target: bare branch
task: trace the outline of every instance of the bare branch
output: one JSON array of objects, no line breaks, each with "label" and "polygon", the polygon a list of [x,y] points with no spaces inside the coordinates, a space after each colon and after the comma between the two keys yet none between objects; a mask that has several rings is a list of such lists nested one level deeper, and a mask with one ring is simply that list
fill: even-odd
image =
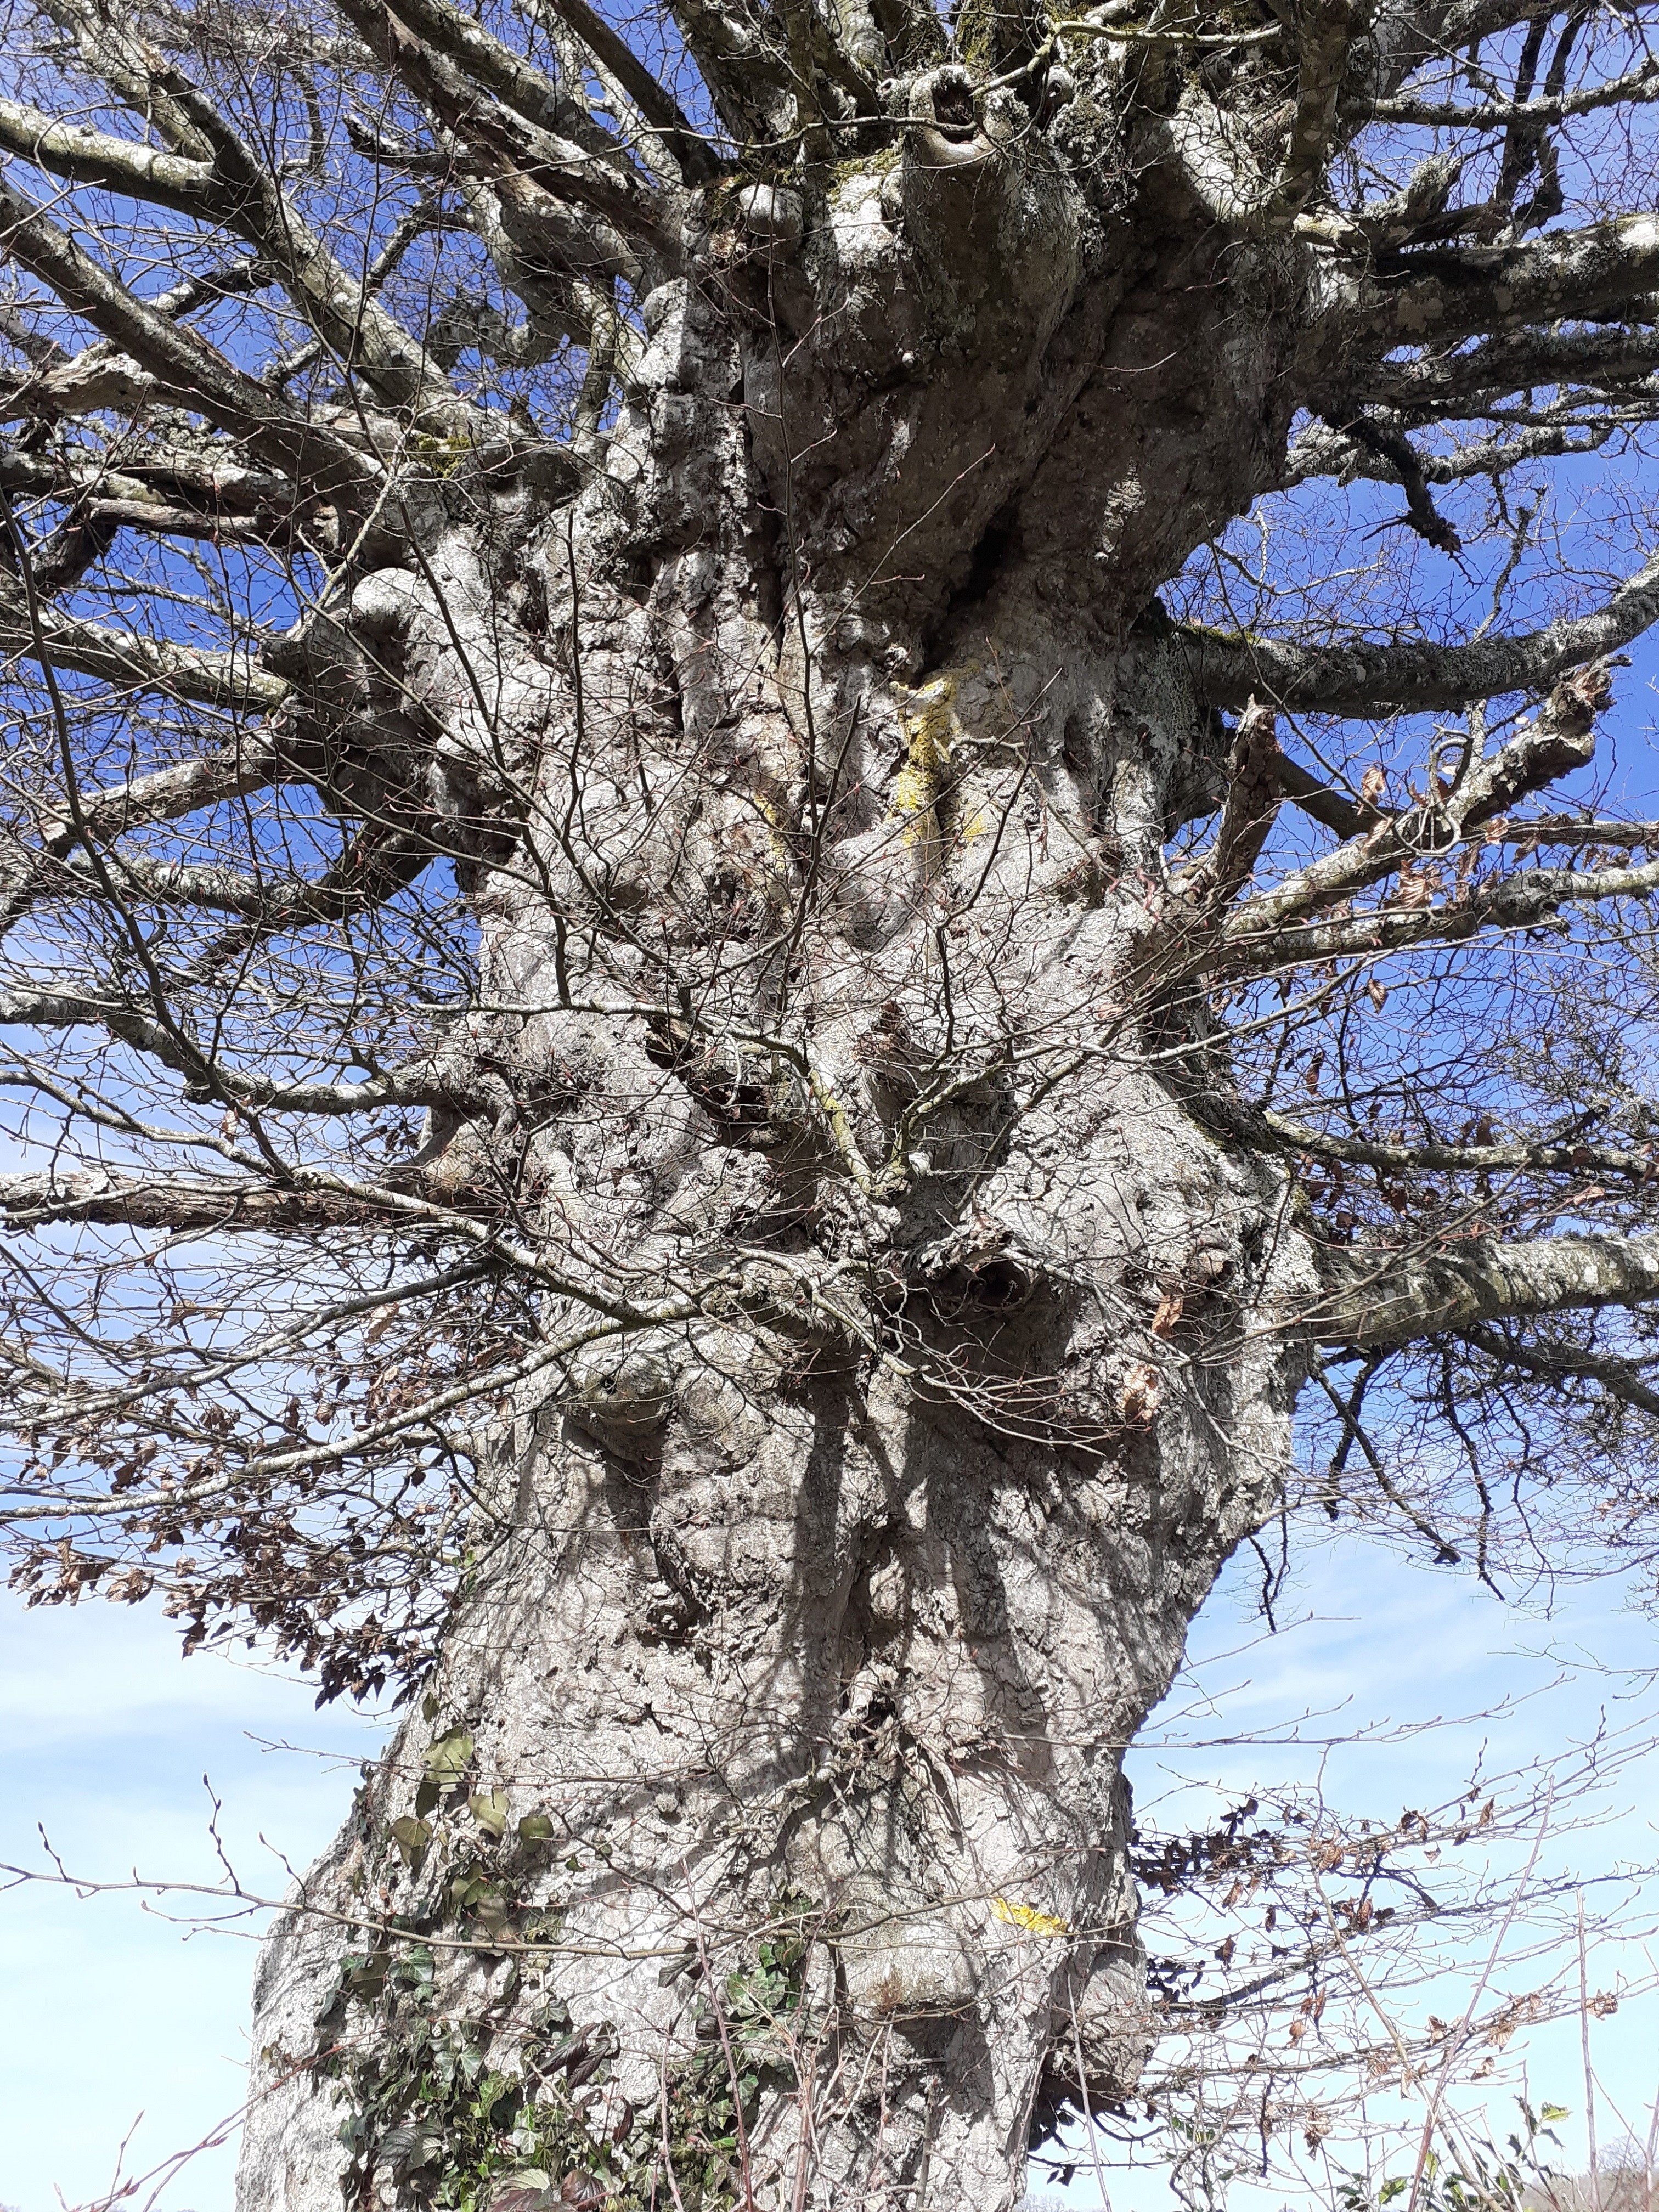
[{"label": "bare branch", "polygon": [[200,411],[221,428],[246,440],[251,450],[289,471],[320,498],[368,486],[379,480],[378,467],[343,441],[300,416],[190,330],[141,301],[94,261],[74,240],[6,178],[0,179],[0,236],[17,260],[52,287],[67,307],[83,316],[132,357],[155,384],[155,395]]},{"label": "bare branch", "polygon": [[1410,441],[1395,426],[1362,414],[1344,422],[1333,422],[1331,427],[1356,444],[1376,461],[1385,464],[1407,495],[1407,520],[1427,543],[1438,550],[1454,555],[1462,550],[1462,541],[1455,527],[1437,509],[1429,489],[1426,471]]},{"label": "bare branch", "polygon": [[[1437,793],[1433,803],[1394,812],[1364,799],[1350,811],[1341,800],[1298,775],[1305,810],[1343,828],[1349,841],[1249,899],[1229,918],[1224,934],[1227,942],[1259,943],[1262,932],[1281,927],[1318,907],[1328,906],[1416,861],[1423,849],[1449,851],[1522,798],[1590,761],[1595,750],[1595,720],[1611,700],[1611,672],[1604,666],[1593,666],[1559,684],[1539,714],[1522,724],[1490,758],[1478,755],[1473,735],[1465,739],[1450,787]],[[1502,888],[1486,884],[1477,898]]]},{"label": "bare branch", "polygon": [[1369,121],[1430,127],[1468,128],[1484,131],[1528,125],[1553,124],[1624,103],[1647,103],[1659,98],[1659,63],[1650,61],[1623,76],[1558,95],[1514,101],[1492,100],[1473,103],[1428,100],[1407,97],[1379,100],[1369,104],[1364,112]]},{"label": "bare branch", "polygon": [[[271,274],[281,273],[324,340],[344,360],[360,367],[375,388],[394,404],[453,405],[447,384],[408,333],[349,276],[325,249],[274,180],[234,133],[199,101],[194,115],[199,137],[212,144],[211,160],[188,160],[82,125],[70,125],[15,101],[0,101],[0,145],[71,182],[126,193],[236,231],[253,246]],[[152,311],[177,315],[181,304],[168,298]]]},{"label": "bare branch", "polygon": [[1470,1326],[1459,1332],[1463,1340],[1498,1364],[1501,1369],[1517,1368],[1550,1381],[1592,1380],[1611,1396],[1650,1415],[1659,1415],[1659,1392],[1644,1382],[1631,1363],[1580,1348],[1553,1344],[1547,1347],[1481,1326]]},{"label": "bare branch", "polygon": [[181,701],[260,715],[271,713],[290,696],[291,685],[259,666],[248,653],[215,652],[119,632],[42,607],[39,639],[24,607],[0,596],[0,653],[34,659],[46,656],[53,666],[98,678],[123,691],[155,690]]},{"label": "bare branch", "polygon": [[119,784],[79,793],[78,823],[64,811],[42,823],[35,846],[17,840],[15,853],[4,852],[17,833],[7,832],[0,844],[0,935],[11,929],[33,901],[62,878],[59,866],[85,836],[105,842],[131,830],[176,820],[232,798],[246,796],[276,781],[282,771],[275,752],[259,740],[243,741],[240,738],[219,754],[202,756]]},{"label": "bare branch", "polygon": [[1608,332],[1534,329],[1504,333],[1462,352],[1431,352],[1411,360],[1344,365],[1340,398],[1333,399],[1329,411],[1342,414],[1362,404],[1389,407],[1416,422],[1490,415],[1492,402],[1505,394],[1545,387],[1585,387],[1640,403],[1653,397],[1644,387],[1632,391],[1659,363],[1659,332],[1638,326],[1659,319],[1659,307],[1650,297],[1626,302],[1622,319],[1632,326]]},{"label": "bare branch", "polygon": [[680,108],[673,96],[644,65],[616,29],[583,0],[544,0],[546,9],[586,46],[601,69],[614,78],[643,121],[670,151],[685,183],[693,185],[709,181],[720,170],[719,159]]},{"label": "bare branch", "polygon": [[1553,233],[1526,245],[1417,251],[1401,257],[1381,297],[1358,317],[1358,325],[1371,343],[1385,347],[1428,342],[1438,346],[1482,334],[1607,312],[1623,313],[1659,286],[1659,216],[1642,212],[1583,231]]},{"label": "bare branch", "polygon": [[0,1175],[0,1220],[13,1231],[36,1231],[55,1224],[79,1222],[170,1234],[190,1233],[315,1236],[325,1230],[379,1226],[386,1217],[371,1207],[335,1193],[283,1190],[260,1185],[247,1178],[167,1178],[158,1176],[127,1178],[100,1173]]},{"label": "bare branch", "polygon": [[1506,693],[1542,691],[1568,671],[1616,653],[1659,619],[1659,556],[1621,584],[1595,614],[1560,618],[1533,634],[1494,637],[1460,646],[1355,643],[1344,647],[1303,647],[1277,640],[1242,638],[1189,628],[1183,632],[1196,686],[1216,706],[1242,706],[1255,693],[1285,707],[1358,717],[1377,717],[1396,711],[1457,708]]},{"label": "bare branch", "polygon": [[[1581,428],[1576,437],[1569,428],[1540,427],[1477,440],[1449,454],[1431,454],[1413,448],[1414,465],[1425,485],[1445,486],[1478,477],[1496,477],[1537,460],[1599,452],[1626,417],[1609,416],[1606,420]],[[1285,489],[1324,476],[1346,483],[1358,479],[1404,484],[1406,476],[1389,446],[1352,435],[1352,425],[1338,428],[1321,422],[1300,431],[1289,450],[1282,481]],[[1651,414],[1659,417],[1659,392],[1652,398]],[[1404,432],[1397,419],[1383,428]]]},{"label": "bare branch", "polygon": [[1288,757],[1281,755],[1277,773],[1281,794],[1298,809],[1345,840],[1360,837],[1381,818],[1380,811],[1328,787]]},{"label": "bare branch", "polygon": [[1354,27],[1347,0],[1317,0],[1300,10],[1298,17],[1298,73],[1296,109],[1283,171],[1275,192],[1269,219],[1284,223],[1299,214],[1322,181],[1326,163],[1336,135],[1337,100]]},{"label": "bare branch", "polygon": [[1179,880],[1182,896],[1199,905],[1231,899],[1249,879],[1273,824],[1279,797],[1279,756],[1274,712],[1251,702],[1242,715],[1236,733],[1222,817],[1212,847]]},{"label": "bare branch", "polygon": [[763,11],[746,0],[675,0],[673,15],[708,90],[721,123],[737,143],[782,141],[794,127],[796,118],[788,64],[775,27],[767,23]]},{"label": "bare branch", "polygon": [[1510,932],[1538,928],[1553,922],[1565,906],[1649,896],[1659,889],[1659,861],[1638,866],[1592,870],[1540,869],[1505,875],[1437,907],[1429,902],[1380,907],[1346,920],[1229,935],[1224,964],[1250,970],[1405,951],[1426,945],[1463,943],[1487,930]]},{"label": "bare branch", "polygon": [[[536,105],[520,82],[515,60],[504,48],[492,57],[488,35],[438,0],[409,1],[419,21],[419,33],[383,0],[344,0],[348,11],[383,59],[458,137],[488,164],[499,188],[513,185],[525,213],[534,220],[533,194],[591,211],[625,239],[672,257],[670,217],[659,193],[627,165],[538,122],[501,96],[489,97],[468,70],[482,66],[486,86],[492,77],[519,87],[528,105]],[[526,72],[537,84],[545,84],[532,70]],[[556,214],[548,226],[556,237]]]},{"label": "bare branch", "polygon": [[1316,1342],[1373,1347],[1402,1344],[1421,1336],[1459,1332],[1475,1323],[1617,1305],[1634,1305],[1659,1296],[1659,1235],[1636,1237],[1565,1236],[1509,1243],[1477,1239],[1452,1254],[1428,1255],[1328,1249],[1320,1257],[1328,1288],[1307,1324]]},{"label": "bare branch", "polygon": [[1270,1109],[1258,1116],[1262,1136],[1278,1148],[1401,1174],[1410,1172],[1474,1174],[1523,1173],[1613,1176],[1632,1178],[1642,1185],[1659,1180],[1659,1156],[1651,1146],[1640,1151],[1579,1142],[1549,1143],[1537,1140],[1463,1144],[1438,1143],[1394,1144],[1347,1136],[1308,1124]]},{"label": "bare branch", "polygon": [[213,220],[216,197],[217,174],[211,161],[193,160],[109,134],[86,125],[66,123],[15,100],[0,97],[0,148],[76,183],[128,194],[178,211]]}]

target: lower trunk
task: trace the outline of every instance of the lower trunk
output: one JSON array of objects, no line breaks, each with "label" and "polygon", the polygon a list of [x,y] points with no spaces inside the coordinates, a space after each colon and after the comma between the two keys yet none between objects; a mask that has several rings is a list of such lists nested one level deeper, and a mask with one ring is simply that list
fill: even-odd
[{"label": "lower trunk", "polygon": [[[665,1425],[660,1371],[638,1354],[592,1381],[580,1421],[550,1408],[520,1419],[495,1469],[512,1532],[479,1555],[474,1588],[437,1680],[268,1948],[258,1989],[260,2064],[240,2212],[337,2212],[343,2204],[504,2204],[508,2185],[592,2206],[1005,2208],[1018,2201],[1035,2114],[1126,2094],[1152,2033],[1135,1936],[1122,1752],[1172,1677],[1188,1626],[1227,1551],[1272,1498],[1282,1449],[1283,1392],[1270,1361],[1231,1344],[1189,1345],[1174,1395],[1111,1452],[1057,1448],[1024,1403],[1037,1340],[1065,1334],[1073,1370],[1109,1327],[1102,1303],[1036,1300],[1005,1326],[1003,1421],[988,1421],[982,1360],[970,1412],[883,1361],[872,1372],[781,1358],[737,1330],[704,1334]],[[1212,1204],[1199,1272],[1246,1261]]]}]

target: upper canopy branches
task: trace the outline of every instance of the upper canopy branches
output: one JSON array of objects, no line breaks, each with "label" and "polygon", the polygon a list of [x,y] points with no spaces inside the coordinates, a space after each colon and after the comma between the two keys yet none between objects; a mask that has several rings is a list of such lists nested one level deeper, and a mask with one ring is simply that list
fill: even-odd
[{"label": "upper canopy branches", "polygon": [[[741,270],[769,222],[728,188],[757,176],[792,184],[813,236],[835,237],[839,171],[860,161],[897,185],[961,161],[1012,175],[1005,146],[1064,173],[1066,191],[1118,221],[1123,176],[1143,176],[1141,221],[1173,183],[1279,270],[1274,403],[1315,412],[1285,468],[1302,482],[1326,469],[1401,486],[1411,526],[1444,552],[1459,549],[1436,491],[1578,452],[1650,416],[1659,213],[1547,226],[1585,191],[1562,133],[1637,117],[1659,88],[1638,11],[1603,21],[1524,5],[1314,11],[1290,31],[1277,15],[1152,17],[1119,0],[1071,18],[964,6],[947,29],[921,4],[880,11],[686,0],[649,43],[578,0],[541,0],[527,15],[439,0],[345,0],[337,21],[215,27],[161,5],[128,22],[92,0],[57,0],[34,41],[58,76],[22,65],[0,109],[0,146],[11,156],[0,223],[33,289],[3,327],[24,356],[6,410],[23,428],[0,474],[47,521],[33,553],[40,612],[8,617],[11,648],[70,671],[266,713],[295,690],[247,656],[128,639],[52,602],[92,577],[129,532],[315,559],[338,582],[386,560],[407,567],[462,498],[517,483],[527,447],[602,456],[606,409],[640,359],[642,299],[701,264]],[[1629,642],[1656,611],[1647,569],[1591,615],[1450,647],[1194,635],[1193,669],[1206,697],[1358,714],[1455,706],[1504,691],[1543,691],[1564,672]],[[880,203],[908,298],[931,298],[924,263],[946,251],[917,181]],[[1498,409],[1518,394],[1526,419],[1450,458],[1413,442],[1430,421]],[[560,370],[564,420],[542,422],[514,371],[545,365],[573,340],[589,357]],[[172,263],[166,290],[126,277],[123,241]],[[216,433],[212,455],[183,450],[181,412]],[[1008,466],[1014,495],[1042,459],[1036,443]],[[52,301],[64,337],[94,342],[61,347],[38,319]],[[801,260],[793,234],[765,249]]]},{"label": "upper canopy branches", "polygon": [[[271,556],[290,620],[382,562],[413,571],[467,503],[523,495],[528,453],[556,498],[604,452],[605,410],[639,362],[641,301],[709,252],[733,269],[734,181],[792,177],[806,217],[836,234],[836,161],[867,161],[896,182],[962,162],[1001,175],[1008,143],[1064,172],[1069,193],[1099,198],[1109,139],[1148,176],[1191,187],[1218,227],[1289,261],[1274,403],[1314,410],[1287,462],[1269,453],[1261,486],[1331,471],[1401,487],[1411,526],[1443,553],[1460,550],[1436,493],[1598,446],[1652,412],[1659,214],[1549,228],[1564,131],[1642,109],[1659,88],[1635,16],[1601,22],[1531,7],[1315,12],[1291,33],[1276,15],[1152,20],[1122,0],[1066,20],[963,8],[948,31],[922,6],[879,15],[687,0],[653,52],[580,0],[544,0],[528,15],[434,0],[345,0],[340,21],[213,32],[163,6],[129,23],[89,0],[56,0],[40,52],[94,89],[55,108],[46,75],[0,100],[6,240],[37,289],[0,327],[24,356],[5,406],[21,434],[0,457],[0,483],[43,520],[28,554],[33,596],[0,592],[0,640],[12,653],[135,694],[318,726],[283,761],[381,839],[362,889],[398,888],[415,855],[467,848],[437,835],[430,797],[415,798],[423,735],[394,653],[360,654],[349,676],[249,623],[222,648],[132,634],[74,602],[131,532]],[[1444,646],[1401,635],[1352,645],[1189,629],[1188,668],[1205,700],[1362,716],[1458,708],[1504,693],[1534,694],[1638,637],[1659,611],[1659,574],[1650,562],[1590,613]],[[340,737],[367,690],[398,721],[403,781],[352,765]],[[564,377],[565,422],[544,425],[501,375],[541,364],[568,337],[589,351]],[[1449,457],[1414,442],[1433,419],[1495,410],[1519,392],[1525,416]],[[917,182],[881,199],[896,257],[939,254]],[[125,891],[180,900],[220,877],[133,861]],[[329,878],[308,877],[285,903],[265,889],[231,902],[295,915],[333,911]],[[172,262],[167,289],[123,279],[124,240]],[[1438,97],[1454,33],[1474,93]],[[38,321],[47,300],[66,313],[81,349],[60,345]],[[1235,170],[1231,216],[1212,189],[1218,161]],[[1375,155],[1398,180],[1379,193],[1366,179]],[[514,292],[529,323],[490,302]]]},{"label": "upper canopy branches", "polygon": [[[348,0],[343,25],[275,30],[262,46],[160,7],[128,26],[88,0],[58,0],[53,21],[107,115],[30,98],[0,99],[0,148],[60,185],[183,219],[164,228],[168,254],[190,258],[216,237],[250,250],[240,285],[275,298],[243,321],[228,361],[152,315],[80,244],[54,238],[54,208],[15,184],[5,214],[18,263],[132,362],[135,397],[201,408],[225,433],[315,485],[352,467],[314,423],[308,443],[236,381],[257,365],[279,389],[307,370],[359,381],[374,403],[448,436],[489,437],[490,404],[463,399],[447,368],[470,343],[507,363],[592,334],[617,281],[640,295],[682,270],[725,204],[708,193],[728,179],[793,173],[822,193],[847,159],[888,160],[926,127],[963,154],[1000,140],[990,109],[1008,100],[1086,200],[1100,194],[1099,149],[1066,120],[1083,70],[1093,134],[1105,118],[1138,167],[1170,164],[1215,221],[1260,239],[1294,232],[1310,292],[1296,374],[1306,399],[1338,420],[1366,405],[1435,404],[1401,346],[1425,348],[1452,403],[1535,386],[1542,373],[1626,374],[1561,323],[1611,314],[1639,319],[1659,274],[1656,218],[1634,210],[1609,225],[1523,240],[1563,206],[1554,134],[1588,118],[1635,114],[1659,89],[1634,18],[1601,27],[1522,8],[1380,10],[1364,22],[1340,4],[1290,33],[1265,7],[1257,25],[1204,15],[1154,25],[1123,0],[1063,20],[964,6],[948,34],[921,2],[881,13],[685,0],[653,61],[585,0],[543,0],[531,20],[436,0]],[[1389,152],[1381,131],[1451,134],[1385,197],[1341,198],[1335,166],[1346,149]],[[1485,39],[1474,102],[1422,98],[1405,88],[1435,81],[1454,19],[1459,40]],[[59,420],[109,404],[109,386],[65,362],[24,388]],[[530,312],[531,335],[428,249],[464,228],[472,263]],[[311,332],[297,353],[254,364],[249,349],[291,313]],[[387,247],[366,276],[359,224]],[[214,300],[210,291],[160,316],[175,324]],[[1448,350],[1473,337],[1510,352],[1462,356]],[[1628,47],[1632,65],[1597,76],[1599,61]]]}]

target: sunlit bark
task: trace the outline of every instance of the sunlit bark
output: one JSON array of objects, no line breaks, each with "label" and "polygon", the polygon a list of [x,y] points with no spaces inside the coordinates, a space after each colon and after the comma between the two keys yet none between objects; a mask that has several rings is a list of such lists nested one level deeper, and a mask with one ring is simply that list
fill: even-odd
[{"label": "sunlit bark", "polygon": [[[0,1015],[24,1040],[7,1078],[76,1137],[0,1178],[0,1218],[44,1242],[102,1231],[305,1248],[362,1285],[173,1369],[118,1330],[9,1351],[33,1462],[6,1495],[35,1588],[61,1528],[242,1548],[244,1579],[180,1605],[241,1607],[301,1650],[348,1651],[325,1688],[375,1680],[379,1562],[439,1595],[440,1648],[399,1653],[422,1695],[263,1965],[242,2212],[400,2203],[1010,2207],[1034,2127],[1129,2093],[1157,2027],[1137,1940],[1122,1761],[1226,1558],[1282,1504],[1295,1399],[1315,1362],[1653,1299],[1650,1144],[1569,1127],[1421,1135],[1327,1125],[1313,1062],[1304,1120],[1235,1082],[1229,992],[1353,992],[1377,957],[1492,944],[1659,888],[1645,826],[1542,813],[1544,793],[1591,760],[1613,656],[1659,610],[1639,546],[1593,611],[1457,639],[1243,634],[1171,621],[1158,594],[1262,495],[1328,473],[1401,488],[1407,525],[1442,557],[1462,550],[1437,493],[1605,441],[1605,423],[1528,417],[1455,455],[1418,449],[1426,423],[1608,365],[1610,340],[1562,325],[1626,318],[1612,411],[1645,420],[1659,217],[1546,234],[1547,128],[1659,91],[1649,65],[1473,107],[1515,148],[1486,202],[1453,206],[1457,164],[1425,162],[1387,203],[1339,204],[1338,158],[1371,120],[1450,123],[1413,73],[1526,10],[1313,9],[1257,22],[964,11],[948,40],[930,9],[684,5],[678,27],[726,143],[580,0],[549,0],[552,55],[440,0],[356,0],[302,64],[386,95],[279,164],[139,33],[67,0],[53,15],[130,128],[0,100],[8,252],[92,337],[75,353],[12,318],[0,647],[39,670],[38,759],[0,862],[16,951]],[[285,560],[284,623],[251,615],[219,649],[88,617],[74,595],[125,532]],[[1607,1176],[1626,1207],[1604,1233],[1457,1234],[1431,1191],[1407,1236],[1312,1212],[1306,1162],[1400,1179]],[[1283,715],[1459,712],[1455,763],[1411,793],[1287,759]],[[186,217],[255,257],[149,298],[52,194],[100,191]],[[430,189],[371,257],[301,204],[331,153]],[[417,240],[463,231],[524,319],[455,290],[411,327],[381,296]],[[338,1413],[406,1279],[414,1329],[471,1347]],[[275,289],[304,343],[262,370],[188,318]],[[584,344],[556,434],[459,364],[532,367]],[[87,773],[87,732],[137,702],[200,749]],[[514,2087],[518,2136],[432,2087],[455,2039]],[[249,1017],[273,945],[333,947],[292,972],[267,1055]],[[334,1403],[266,1409],[264,1376],[312,1344]],[[374,1483],[422,1450],[453,1486],[431,1519]],[[467,997],[430,998],[425,958],[451,895]],[[410,965],[368,981],[354,924],[397,912]],[[149,1407],[166,1447],[88,1483]],[[1337,841],[1279,865],[1283,805]],[[41,952],[63,913],[92,915],[80,962]],[[1487,746],[1483,702],[1508,693],[1535,709]],[[1544,1372],[1644,1383],[1590,1351]],[[104,1573],[63,1536],[64,1589]],[[70,437],[119,416],[105,454]],[[301,793],[311,814],[236,811]]]}]

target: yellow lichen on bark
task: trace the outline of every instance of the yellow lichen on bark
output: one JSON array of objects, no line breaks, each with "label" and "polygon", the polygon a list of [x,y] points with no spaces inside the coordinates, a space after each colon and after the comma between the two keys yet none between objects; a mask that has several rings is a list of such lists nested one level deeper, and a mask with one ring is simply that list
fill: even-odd
[{"label": "yellow lichen on bark", "polygon": [[889,815],[902,823],[905,842],[921,845],[926,873],[931,878],[941,867],[946,846],[953,836],[965,843],[983,832],[984,824],[977,811],[965,811],[962,805],[964,757],[972,742],[958,708],[963,690],[980,673],[979,664],[969,662],[939,671],[908,693],[901,712],[906,742],[905,758],[895,779]]}]

